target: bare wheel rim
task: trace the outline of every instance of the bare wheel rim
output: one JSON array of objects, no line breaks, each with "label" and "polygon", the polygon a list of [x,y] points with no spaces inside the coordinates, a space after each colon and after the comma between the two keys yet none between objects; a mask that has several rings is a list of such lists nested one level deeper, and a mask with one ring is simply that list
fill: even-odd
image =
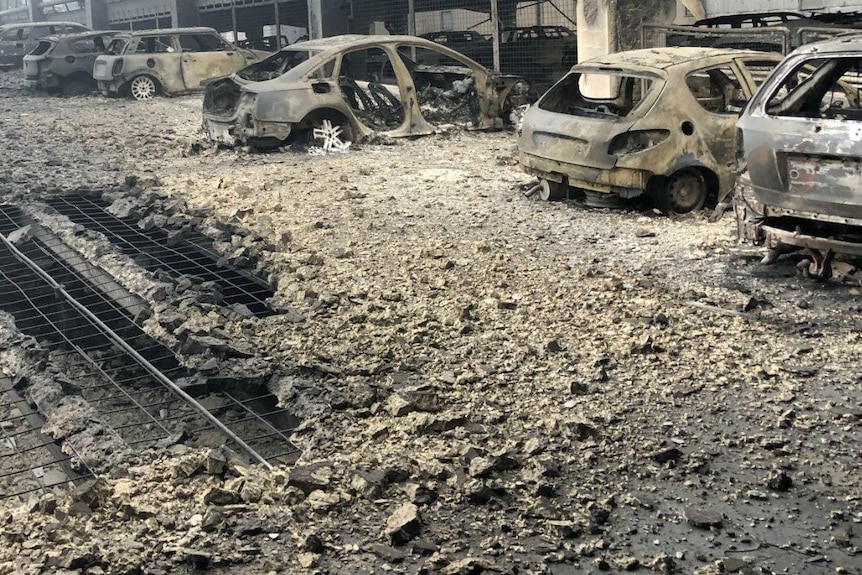
[{"label": "bare wheel rim", "polygon": [[156,91],[155,82],[150,78],[145,76],[138,76],[132,80],[131,87],[132,96],[137,100],[149,100],[155,97]]},{"label": "bare wheel rim", "polygon": [[672,212],[678,214],[685,214],[701,208],[706,201],[706,188],[704,179],[699,173],[693,170],[683,170],[673,175],[668,179],[665,190],[669,207]]}]

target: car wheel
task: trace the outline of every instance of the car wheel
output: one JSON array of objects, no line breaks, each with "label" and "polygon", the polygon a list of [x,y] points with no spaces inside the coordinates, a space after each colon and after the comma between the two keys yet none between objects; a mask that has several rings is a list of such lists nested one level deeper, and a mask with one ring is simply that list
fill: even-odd
[{"label": "car wheel", "polygon": [[524,193],[529,198],[544,201],[555,201],[567,199],[568,195],[568,186],[565,184],[544,179],[540,179],[539,183]]},{"label": "car wheel", "polygon": [[327,151],[346,151],[350,146],[352,142],[352,136],[349,124],[337,122],[329,119],[321,119],[315,123],[310,132],[311,139],[311,143],[320,147]]},{"label": "car wheel", "polygon": [[154,79],[148,76],[137,76],[131,81],[130,88],[130,93],[133,98],[140,101],[152,100],[157,94],[157,86]]},{"label": "car wheel", "polygon": [[702,208],[707,198],[708,188],[706,180],[701,172],[694,168],[685,168],[666,178],[663,186],[659,187],[655,196],[656,206],[665,214],[669,216],[676,216],[688,214]]},{"label": "car wheel", "polygon": [[80,96],[88,94],[92,90],[92,86],[88,83],[82,80],[76,79],[72,79],[64,83],[62,87],[62,95],[69,97]]}]

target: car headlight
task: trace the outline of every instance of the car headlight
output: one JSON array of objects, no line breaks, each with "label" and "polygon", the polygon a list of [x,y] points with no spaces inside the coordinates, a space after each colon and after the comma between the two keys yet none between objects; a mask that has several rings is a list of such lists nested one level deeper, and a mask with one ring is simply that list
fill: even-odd
[{"label": "car headlight", "polygon": [[620,155],[631,154],[643,151],[655,146],[666,140],[671,133],[667,130],[656,129],[658,130],[630,131],[617,136],[611,141],[608,154],[612,155]]}]

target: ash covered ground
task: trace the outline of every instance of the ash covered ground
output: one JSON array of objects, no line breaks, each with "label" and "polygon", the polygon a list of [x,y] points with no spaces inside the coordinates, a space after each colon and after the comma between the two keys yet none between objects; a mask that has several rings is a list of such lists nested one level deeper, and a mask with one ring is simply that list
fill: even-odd
[{"label": "ash covered ground", "polygon": [[[522,197],[527,178],[517,167],[513,134],[460,132],[384,145],[354,145],[349,153],[320,156],[301,152],[254,154],[201,147],[199,96],[142,103],[89,97],[62,99],[25,95],[11,72],[0,79],[0,125],[4,134],[0,195],[19,204],[70,189],[114,187],[135,174],[140,194],[198,215],[201,227],[230,222],[238,245],[272,244],[257,254],[262,269],[278,282],[274,302],[284,313],[258,319],[156,302],[150,333],[177,348],[176,335],[157,320],[160,314],[179,313],[184,331],[215,332],[255,356],[222,368],[273,373],[273,393],[302,421],[292,440],[304,451],[299,461],[271,472],[182,444],[124,457],[84,490],[2,502],[0,573],[183,573],[206,569],[218,573],[579,573],[635,571],[665,573],[861,573],[862,475],[860,471],[860,289],[848,261],[839,278],[819,283],[797,274],[797,256],[763,268],[759,251],[735,244],[732,216],[710,224],[705,214],[681,222],[634,211],[589,210],[570,203],[540,203]],[[104,268],[145,299],[152,292],[147,274],[131,264]],[[191,355],[183,359],[193,367],[207,358]]]}]

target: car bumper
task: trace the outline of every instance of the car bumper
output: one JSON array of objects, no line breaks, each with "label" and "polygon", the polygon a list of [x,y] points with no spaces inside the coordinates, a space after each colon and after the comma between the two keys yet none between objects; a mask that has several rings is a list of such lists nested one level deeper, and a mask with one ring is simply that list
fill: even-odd
[{"label": "car bumper", "polygon": [[250,114],[241,114],[236,117],[228,119],[205,115],[203,122],[203,128],[206,138],[210,141],[221,145],[232,146],[247,144],[252,144],[256,141],[284,141],[289,137],[292,131],[292,125],[288,123],[272,122],[260,122],[253,120]]},{"label": "car bumper", "polygon": [[36,90],[49,90],[59,88],[61,84],[60,80],[57,76],[51,75],[40,75],[36,77],[26,77],[25,84],[30,88]]},{"label": "car bumper", "polygon": [[595,192],[617,195],[622,198],[631,198],[639,196],[646,191],[649,180],[654,174],[643,170],[616,167],[608,169],[597,168],[554,160],[521,151],[520,156],[521,165],[526,172],[541,178],[557,182],[567,182],[569,186],[580,188]]},{"label": "car bumper", "polygon": [[[785,246],[824,251],[828,250],[853,255],[862,255],[862,219],[831,217],[803,210],[796,210],[773,206],[759,202],[753,193],[747,175],[740,176],[735,190],[734,203],[739,240],[757,245],[763,245],[770,249],[780,249]],[[859,238],[858,242],[847,238]]]},{"label": "car bumper", "polygon": [[105,96],[115,96],[120,94],[122,88],[122,84],[116,81],[106,81],[100,80],[97,82],[98,86],[98,92]]}]

